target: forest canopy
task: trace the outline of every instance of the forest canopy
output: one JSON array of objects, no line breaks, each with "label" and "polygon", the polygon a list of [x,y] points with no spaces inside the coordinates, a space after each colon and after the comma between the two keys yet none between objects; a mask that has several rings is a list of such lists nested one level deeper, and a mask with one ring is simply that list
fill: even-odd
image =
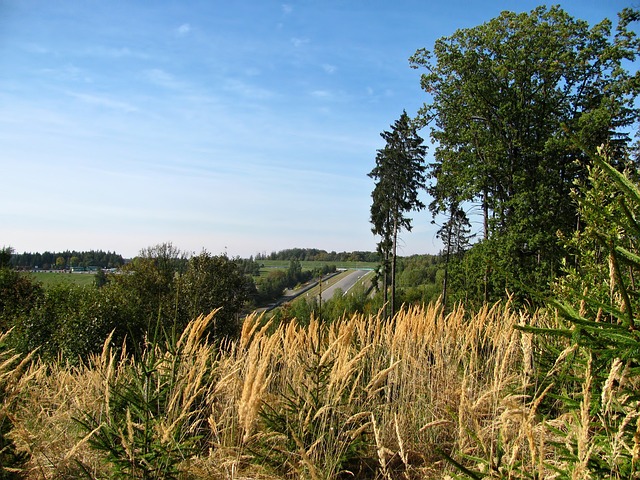
[{"label": "forest canopy", "polygon": [[[435,145],[434,160],[429,169],[431,203],[429,207],[433,215],[442,215],[451,223],[464,226],[471,214],[483,224],[479,240],[467,254],[464,278],[459,276],[457,290],[480,301],[496,300],[509,291],[525,299],[537,291],[546,291],[561,271],[561,265],[568,252],[558,238],[581,228],[575,186],[587,181],[592,156],[600,145],[608,145],[608,160],[620,170],[628,167],[637,168],[637,157],[632,142],[638,116],[636,100],[640,87],[640,74],[630,68],[639,51],[638,40],[629,25],[640,17],[637,11],[625,9],[620,13],[616,28],[608,18],[593,26],[572,17],[558,6],[540,7],[525,13],[503,12],[500,16],[474,28],[462,29],[436,41],[432,50],[420,49],[409,59],[413,67],[427,70],[421,77],[421,86],[429,97],[416,120],[429,127]],[[441,235],[454,230],[466,236],[468,228],[441,230]],[[453,239],[448,236],[446,244],[464,244],[464,239]]]}]

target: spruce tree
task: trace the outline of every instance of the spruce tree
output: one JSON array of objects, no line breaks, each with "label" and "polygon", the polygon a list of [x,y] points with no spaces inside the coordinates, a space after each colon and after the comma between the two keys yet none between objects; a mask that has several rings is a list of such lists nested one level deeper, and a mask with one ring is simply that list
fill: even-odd
[{"label": "spruce tree", "polygon": [[382,271],[386,305],[387,278],[391,281],[390,317],[395,314],[395,276],[398,236],[401,230],[412,231],[412,219],[406,215],[412,211],[418,211],[426,207],[419,199],[419,192],[426,188],[426,166],[424,160],[426,148],[423,144],[423,139],[417,134],[417,127],[404,110],[399,119],[392,125],[392,129],[381,133],[382,138],[386,141],[386,145],[377,151],[375,168],[367,175],[375,180],[375,186],[372,195],[371,215],[372,233],[381,237],[378,250],[382,257]]}]

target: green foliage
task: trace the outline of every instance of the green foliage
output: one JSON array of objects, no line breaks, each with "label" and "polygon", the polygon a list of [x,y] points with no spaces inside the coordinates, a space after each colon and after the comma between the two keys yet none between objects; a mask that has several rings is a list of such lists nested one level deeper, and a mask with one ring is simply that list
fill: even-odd
[{"label": "green foliage", "polygon": [[308,326],[313,318],[319,318],[321,310],[319,301],[317,297],[310,298],[305,295],[304,297],[298,298],[292,302],[285,304],[278,308],[272,317],[275,323],[278,324],[295,320],[300,325]]},{"label": "green foliage", "polygon": [[400,258],[398,262],[397,273],[397,284],[398,288],[397,297],[398,304],[413,305],[418,304],[422,304],[426,305],[437,300],[442,294],[446,261],[445,257],[441,255],[415,255],[413,256]]},{"label": "green foliage", "polygon": [[417,133],[417,127],[413,125],[405,110],[392,126],[392,130],[380,133],[386,143],[385,147],[377,151],[376,165],[368,175],[376,182],[372,194],[371,215],[372,231],[374,235],[380,236],[378,251],[382,258],[382,269],[383,289],[385,296],[389,279],[391,284],[390,316],[394,315],[395,305],[397,240],[399,232],[404,229],[412,231],[412,219],[406,215],[412,211],[418,211],[424,208],[424,204],[419,200],[419,192],[426,188],[424,158],[426,151],[423,140]]},{"label": "green foliage", "polygon": [[277,252],[273,252],[269,255],[263,254],[256,255],[256,260],[269,260],[273,261],[278,260],[288,261],[292,260],[320,262],[375,262],[379,261],[377,253],[373,252],[356,251],[350,252],[328,252],[324,250],[311,248],[294,248],[282,250]]},{"label": "green foliage", "polygon": [[257,458],[285,474],[295,473],[299,478],[329,479],[341,474],[346,466],[355,461],[362,459],[368,443],[366,437],[369,415],[365,412],[353,416],[353,401],[357,396],[353,389],[358,375],[352,365],[345,378],[336,378],[342,372],[336,372],[337,353],[331,354],[330,348],[323,344],[322,336],[323,328],[318,326],[318,337],[311,347],[311,355],[299,353],[299,360],[303,366],[304,377],[295,382],[287,381],[285,391],[278,392],[274,403],[264,402],[259,412],[264,428],[268,433],[252,448]]},{"label": "green foliage", "polygon": [[13,401],[10,397],[11,383],[16,381],[24,372],[24,368],[30,361],[30,356],[24,357],[19,355],[13,350],[9,348],[6,342],[8,336],[7,332],[0,335],[0,480],[12,480],[21,478],[19,469],[27,459],[28,455],[24,452],[18,452],[13,442],[7,435],[11,430],[13,426],[10,416],[10,409]]},{"label": "green foliage", "polygon": [[75,363],[93,353],[98,353],[106,338],[113,332],[112,339],[116,345],[121,346],[125,338],[132,344],[134,335],[141,335],[142,328],[134,325],[135,318],[129,305],[116,289],[110,288],[80,287],[69,284],[61,284],[47,289],[28,313],[14,318],[11,340],[18,350],[25,353],[38,349],[38,355],[48,359],[55,359],[60,355],[67,360]]},{"label": "green foliage", "polygon": [[[553,444],[566,466],[557,469],[559,478],[636,478],[640,473],[637,463],[637,426],[640,421],[640,395],[637,387],[640,380],[640,336],[636,318],[640,300],[640,289],[636,286],[635,278],[640,271],[640,190],[635,183],[612,167],[604,150],[595,158],[580,206],[581,217],[587,224],[584,230],[568,240],[576,255],[573,265],[567,266],[567,275],[557,283],[558,299],[551,302],[567,323],[566,327],[545,333],[567,338],[571,346],[563,352],[564,364],[562,376],[556,379],[552,395],[555,401],[554,411],[548,411],[548,416],[563,412],[565,420],[562,425],[555,424],[553,432],[560,440]],[[554,380],[548,373],[539,388],[546,388]],[[540,362],[541,367],[554,363],[551,358]],[[552,367],[542,370],[542,377]]]},{"label": "green foliage", "polygon": [[118,290],[123,299],[133,311],[135,338],[140,339],[149,326],[154,324],[159,320],[163,328],[169,331],[181,331],[190,320],[218,308],[223,308],[216,317],[216,322],[209,333],[216,337],[237,335],[238,329],[238,317],[245,305],[254,294],[255,287],[250,276],[245,274],[237,263],[224,255],[214,256],[205,251],[188,259],[176,248],[169,244],[149,248],[124,268],[124,274],[110,276],[111,281],[109,285]]},{"label": "green foliage", "polygon": [[[197,352],[197,345],[206,329],[211,316],[193,322],[180,339],[167,335],[160,341],[160,325],[135,362],[127,362],[118,369],[118,376],[114,372],[115,357],[106,344],[102,357],[109,361],[101,414],[87,413],[77,421],[90,435],[88,442],[92,448],[104,452],[107,460],[113,469],[113,478],[170,479],[180,479],[180,466],[201,449],[199,432],[206,419],[206,414],[203,406],[206,401],[212,351]],[[208,363],[200,363],[204,359]]]},{"label": "green foliage", "polygon": [[124,301],[134,307],[135,311],[134,315],[140,326],[153,325],[158,317],[162,318],[163,325],[173,325],[176,321],[175,274],[171,274],[167,271],[163,272],[159,269],[154,259],[138,257],[122,269],[122,274],[113,277],[113,287],[120,292]]},{"label": "green foliage", "polygon": [[71,266],[71,260],[73,259],[74,266],[91,267],[97,267],[107,269],[121,267],[125,263],[122,256],[114,252],[92,251],[79,252],[75,251],[34,253],[23,253],[19,254],[14,252],[11,258],[11,266],[18,269],[38,269],[42,270],[55,269],[60,269]]},{"label": "green foliage", "polygon": [[[616,169],[624,166],[624,162],[612,162],[611,147],[601,147],[593,157],[588,179],[580,185],[581,192],[576,192],[582,229],[564,240],[573,257],[565,266],[567,273],[554,284],[555,299],[548,300],[549,307],[557,311],[562,321],[559,327],[546,329],[521,326],[515,328],[537,334],[534,343],[536,352],[536,378],[526,389],[541,421],[536,427],[545,432],[540,438],[545,442],[542,465],[560,479],[591,478],[627,479],[639,477],[638,453],[638,426],[640,422],[640,332],[637,316],[640,306],[640,289],[636,281],[640,272],[640,188],[637,182],[637,170],[628,162],[629,170],[624,174]],[[448,457],[462,472],[461,478],[495,478],[524,479],[535,478],[524,464],[514,463],[507,469],[500,464],[502,439],[500,430],[496,428],[495,451],[487,452],[485,457],[463,457],[481,469],[470,469]]]},{"label": "green foliage", "polygon": [[450,205],[448,218],[437,232],[437,236],[442,240],[444,245],[443,254],[445,260],[442,293],[442,302],[446,308],[448,297],[450,263],[455,260],[460,260],[469,246],[470,239],[475,235],[471,235],[471,226],[466,214],[455,199]]},{"label": "green foliage", "polygon": [[248,259],[243,259],[238,257],[233,260],[238,266],[242,273],[246,275],[250,275],[256,277],[260,275],[261,265],[251,257]]},{"label": "green foliage", "polygon": [[94,276],[94,285],[98,288],[100,288],[106,285],[108,281],[108,278],[104,271],[105,270],[99,269],[95,275]]},{"label": "green foliage", "polygon": [[[628,265],[629,261],[633,266],[635,251],[634,240],[639,234],[634,218],[639,214],[629,202],[624,200],[625,195],[611,178],[612,170],[607,174],[603,168],[597,166],[590,169],[589,183],[581,186],[583,198],[580,204],[581,221],[585,224],[583,230],[563,239],[572,255],[565,264],[566,276],[555,283],[555,293],[565,301],[569,301],[577,295],[581,298],[587,291],[590,298],[611,307],[618,301],[620,293],[615,292],[617,284],[622,281],[624,285],[635,285],[636,279],[634,269]],[[628,299],[633,302],[633,312],[638,310],[638,299],[632,294]],[[598,310],[588,312],[594,316]],[[627,174],[636,173],[631,168]]]},{"label": "green foliage", "polygon": [[180,306],[180,319],[179,324],[181,328],[190,320],[200,315],[209,313],[215,309],[221,308],[216,315],[214,324],[209,332],[213,338],[230,337],[238,336],[240,325],[239,316],[246,303],[255,293],[255,286],[250,276],[244,274],[239,265],[225,256],[213,256],[206,252],[202,253],[189,259],[186,270],[179,278],[176,301]]},{"label": "green foliage", "polygon": [[12,333],[12,342],[20,352],[29,352],[37,348],[43,358],[54,359],[59,355],[74,363],[87,358],[90,354],[98,352],[105,339],[111,335],[113,346],[119,348],[124,344],[132,351],[139,351],[150,328],[157,324],[168,332],[181,332],[191,319],[221,308],[208,334],[213,338],[232,337],[238,333],[240,313],[254,293],[254,285],[250,276],[243,274],[237,264],[225,256],[212,256],[205,252],[186,261],[171,245],[146,250],[145,256],[138,257],[124,268],[122,273],[102,276],[102,287],[91,285],[82,287],[69,283],[59,283],[44,289],[29,282],[29,278],[7,269],[0,269],[0,307],[0,319],[4,319],[6,327],[15,327]]},{"label": "green foliage", "polygon": [[317,265],[310,269],[303,269],[301,261],[294,258],[288,262],[288,269],[273,269],[266,275],[259,278],[256,285],[258,302],[263,305],[267,303],[277,301],[283,296],[285,289],[290,288],[294,288],[302,284],[315,280],[328,274],[336,271],[335,265]]},{"label": "green foliage", "polygon": [[259,278],[257,282],[258,295],[259,301],[264,302],[271,300],[274,300],[281,297],[285,288],[287,287],[287,272],[279,269],[270,271],[267,275]]},{"label": "green foliage", "polygon": [[460,258],[454,258],[449,267],[449,287],[448,303],[453,304],[461,302],[468,308],[479,308],[490,299],[490,292],[498,292],[500,287],[504,287],[504,281],[497,273],[496,263],[501,260],[493,256],[493,250],[487,241],[481,241],[476,244]]},{"label": "green foliage", "polygon": [[19,467],[27,460],[27,455],[23,452],[18,452],[14,444],[7,435],[13,427],[10,415],[11,402],[10,395],[10,381],[15,381],[22,375],[25,366],[30,360],[30,356],[24,358],[8,345],[8,339],[10,334],[9,329],[13,326],[15,318],[22,318],[29,315],[33,306],[43,294],[41,286],[33,281],[28,277],[17,272],[11,268],[10,261],[13,251],[12,247],[3,247],[0,251],[0,480],[19,479]]},{"label": "green foliage", "polygon": [[413,66],[427,68],[420,82],[433,100],[421,112],[424,122],[432,122],[431,136],[438,146],[428,175],[435,180],[429,190],[434,200],[430,207],[432,212],[449,214],[460,205],[472,205],[482,214],[484,245],[473,254],[484,257],[484,268],[479,269],[484,295],[475,301],[501,299],[508,290],[520,302],[531,301],[531,291],[546,290],[557,275],[566,252],[557,241],[557,231],[570,235],[577,225],[576,205],[569,198],[575,181],[586,179],[589,160],[585,152],[606,141],[614,145],[612,163],[620,161],[630,141],[622,129],[630,127],[639,115],[635,101],[638,90],[637,76],[628,72],[625,61],[634,59],[638,52],[638,41],[627,25],[638,16],[628,9],[622,12],[616,33],[612,34],[611,21],[605,20],[590,28],[586,22],[572,18],[558,6],[537,8],[527,13],[503,12],[500,16],[474,28],[458,30],[453,35],[437,40],[432,52],[420,49],[411,59]]},{"label": "green foliage", "polygon": [[0,269],[8,268],[10,264],[10,261],[14,252],[13,248],[9,246],[3,246],[0,250]]},{"label": "green foliage", "polygon": [[16,318],[21,318],[29,315],[32,310],[44,293],[41,285],[33,280],[28,276],[20,273],[12,269],[6,268],[0,268],[0,331],[4,332],[13,326]]}]

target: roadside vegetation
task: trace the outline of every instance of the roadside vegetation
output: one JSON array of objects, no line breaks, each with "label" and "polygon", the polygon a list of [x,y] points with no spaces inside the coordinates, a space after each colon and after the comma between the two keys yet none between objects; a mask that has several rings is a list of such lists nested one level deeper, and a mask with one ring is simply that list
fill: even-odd
[{"label": "roadside vegetation", "polygon": [[[428,69],[421,82],[432,98],[415,120],[403,114],[382,137],[388,142],[376,155],[371,216],[372,232],[380,237],[378,252],[331,253],[313,249],[292,249],[242,260],[202,253],[188,256],[169,243],[148,247],[112,274],[98,269],[92,285],[42,284],[18,268],[12,249],[0,249],[0,478],[283,479],[482,479],[624,479],[640,477],[640,286],[640,219],[639,155],[628,129],[637,127],[639,74],[625,70],[640,51],[640,42],[629,26],[640,19],[640,11],[623,9],[614,34],[610,20],[591,27],[556,7],[541,7],[525,14],[506,13],[480,26],[459,31],[411,57],[413,66]],[[322,303],[313,293],[264,314],[254,310],[281,297],[285,291],[329,274],[342,262],[375,263],[375,273],[347,294]],[[398,234],[413,224],[406,214],[426,208],[415,195],[426,187],[434,200],[429,206],[444,246],[440,255],[397,256]],[[427,165],[415,125],[429,125],[438,144],[432,164]],[[472,234],[468,208],[479,212],[481,231]],[[66,268],[65,255],[49,255],[57,265]]]}]

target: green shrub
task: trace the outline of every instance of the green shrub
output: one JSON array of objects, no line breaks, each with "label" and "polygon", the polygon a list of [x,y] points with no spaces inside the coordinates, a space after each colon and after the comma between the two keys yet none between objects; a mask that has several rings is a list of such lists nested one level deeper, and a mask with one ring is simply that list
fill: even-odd
[{"label": "green shrub", "polygon": [[192,321],[179,339],[163,335],[159,328],[137,357],[126,357],[120,360],[120,365],[115,365],[116,356],[109,347],[109,342],[105,343],[102,358],[108,358],[110,363],[104,383],[105,392],[99,411],[85,412],[84,417],[77,420],[90,436],[88,442],[91,447],[104,453],[107,462],[111,465],[113,478],[176,479],[195,454],[201,452],[202,433],[209,413],[208,402],[211,391],[215,386],[212,376],[214,368],[214,347],[203,342],[203,335],[210,325],[214,314]]},{"label": "green shrub", "polygon": [[[640,270],[640,188],[625,175],[612,167],[604,150],[600,150],[590,171],[590,184],[580,204],[580,213],[587,226],[570,241],[576,253],[575,263],[567,267],[568,275],[557,282],[558,299],[550,301],[566,322],[563,328],[538,333],[566,338],[568,346],[562,353],[562,368],[552,377],[547,373],[547,381],[539,386],[538,392],[549,385],[553,386],[548,396],[554,400],[555,410],[547,412],[549,429],[559,440],[552,443],[561,463],[553,465],[560,478],[637,478],[640,473],[638,462],[638,426],[640,422],[640,326],[636,317],[640,307],[640,289],[635,280]],[[555,359],[549,358],[545,364],[551,365]]]}]

